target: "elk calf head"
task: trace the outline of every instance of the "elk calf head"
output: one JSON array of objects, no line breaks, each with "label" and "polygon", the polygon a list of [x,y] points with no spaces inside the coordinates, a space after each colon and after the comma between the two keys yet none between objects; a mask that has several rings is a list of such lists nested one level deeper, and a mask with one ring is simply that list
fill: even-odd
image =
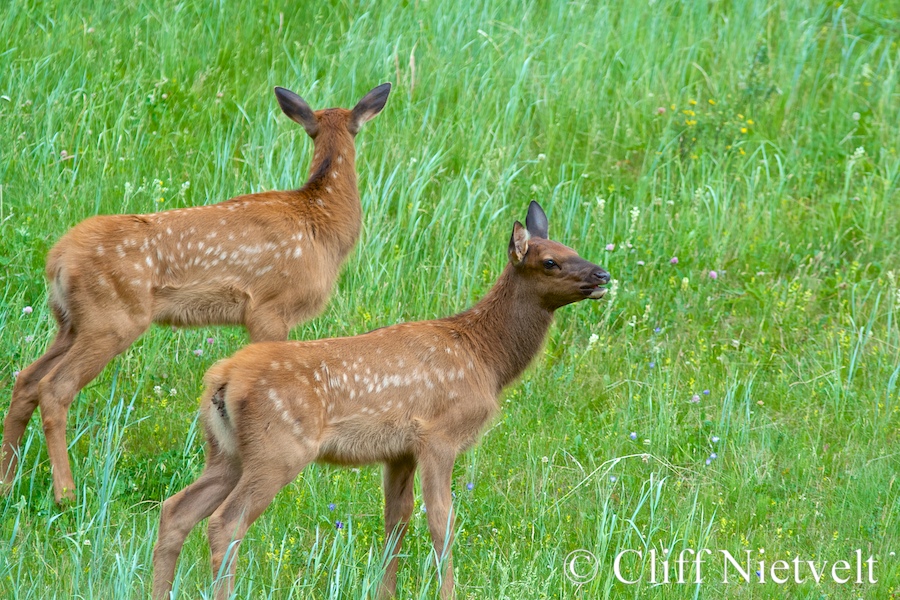
[{"label": "elk calf head", "polygon": [[510,263],[519,277],[523,279],[533,295],[547,309],[551,311],[571,303],[586,299],[600,299],[607,293],[604,287],[609,281],[609,274],[602,268],[582,258],[572,249],[560,243],[548,239],[548,223],[546,215],[538,203],[531,202],[524,227],[519,221],[515,222],[508,249]]}]

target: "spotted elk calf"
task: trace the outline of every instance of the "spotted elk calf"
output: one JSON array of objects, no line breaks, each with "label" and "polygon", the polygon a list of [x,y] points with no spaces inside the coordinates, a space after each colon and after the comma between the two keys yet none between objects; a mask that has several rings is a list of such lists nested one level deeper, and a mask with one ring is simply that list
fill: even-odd
[{"label": "spotted elk calf", "polygon": [[450,548],[453,524],[451,504],[451,474],[456,456],[471,446],[497,410],[500,391],[521,374],[541,348],[555,310],[573,302],[604,297],[610,274],[562,244],[549,240],[547,219],[539,204],[531,202],[525,227],[516,221],[509,244],[509,262],[492,291],[470,310],[449,318],[390,326],[354,337],[302,342],[255,343],[213,366],[206,374],[201,410],[207,441],[207,463],[201,478],[164,502],[154,558],[153,599],[169,598],[176,562],[188,532],[208,515],[213,572],[224,574],[217,582],[216,599],[228,598],[233,584],[237,543],[278,493],[313,460],[342,466],[384,462],[385,528],[394,544],[381,588],[381,596],[392,596],[396,588],[397,554],[413,509],[413,474],[418,467],[430,531],[437,556],[445,566],[441,587],[442,598],[454,596]]},{"label": "spotted elk calf", "polygon": [[50,305],[60,328],[47,352],[18,375],[4,425],[0,469],[0,491],[14,476],[20,443],[27,424],[38,405],[53,472],[53,484],[56,501],[73,498],[74,482],[67,457],[66,414],[77,392],[98,375],[109,361],[129,347],[153,322],[180,326],[245,325],[253,342],[286,340],[290,327],[319,313],[328,299],[340,267],[360,235],[361,209],[355,166],[354,138],[362,125],[383,110],[391,87],[388,82],[373,89],[351,110],[336,108],[313,111],[300,96],[277,86],[274,91],[283,113],[302,126],[315,143],[309,180],[299,190],[266,192],[235,197],[222,203],[142,215],[95,216],[84,221],[67,232],[48,254],[46,271],[50,284]]}]

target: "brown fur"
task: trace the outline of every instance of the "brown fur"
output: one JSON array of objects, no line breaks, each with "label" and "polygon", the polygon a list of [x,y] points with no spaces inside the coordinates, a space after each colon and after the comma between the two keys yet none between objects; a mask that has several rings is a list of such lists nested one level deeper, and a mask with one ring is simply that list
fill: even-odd
[{"label": "brown fur", "polygon": [[277,87],[276,94],[284,112],[314,137],[314,153],[308,181],[301,189],[244,195],[217,204],[142,215],[94,216],[71,228],[50,251],[45,269],[50,283],[50,303],[60,329],[48,352],[19,374],[5,422],[0,465],[0,492],[14,475],[21,438],[35,408],[39,405],[53,471],[54,494],[58,502],[73,495],[74,483],[68,461],[65,430],[67,411],[77,392],[154,322],[182,326],[245,324],[252,341],[285,340],[292,326],[319,313],[326,303],[340,267],[360,235],[361,211],[355,168],[354,134],[362,123],[378,114],[387,98],[389,83],[374,89],[353,110],[327,109],[313,113],[299,96]]},{"label": "brown fur", "polygon": [[[233,581],[236,547],[229,544],[241,538],[282,487],[290,483],[307,464],[314,461],[343,465],[384,463],[386,533],[395,541],[381,590],[383,597],[395,592],[398,549],[412,511],[413,473],[419,468],[430,530],[437,555],[446,559],[441,588],[443,598],[454,595],[449,543],[452,533],[450,478],[455,457],[472,445],[499,408],[497,398],[502,389],[520,375],[540,349],[556,308],[582,299],[602,297],[609,275],[561,244],[546,239],[546,218],[542,229],[537,222],[531,235],[517,221],[510,247],[510,262],[492,290],[473,308],[455,316],[438,320],[394,325],[354,337],[301,342],[254,343],[213,366],[205,376],[206,389],[200,408],[208,443],[208,463],[200,479],[164,502],[154,560],[154,599],[167,599],[184,539],[197,522],[210,515],[209,532],[214,574],[227,559],[226,576],[218,588],[216,598],[228,597]],[[528,216],[542,210],[534,202]]]}]

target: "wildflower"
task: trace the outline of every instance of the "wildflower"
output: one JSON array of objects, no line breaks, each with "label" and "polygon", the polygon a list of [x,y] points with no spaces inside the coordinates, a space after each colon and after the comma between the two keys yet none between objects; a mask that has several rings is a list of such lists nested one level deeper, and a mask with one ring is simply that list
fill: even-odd
[{"label": "wildflower", "polygon": [[709,458],[707,458],[705,462],[706,466],[709,466],[711,464],[712,460]]},{"label": "wildflower", "polygon": [[636,229],[637,223],[639,220],[641,212],[640,207],[634,206],[629,213],[631,220],[629,231],[630,234],[633,234]]},{"label": "wildflower", "polygon": [[645,265],[645,261],[641,260],[638,260],[636,264],[638,265],[636,266],[643,266]]},{"label": "wildflower", "polygon": [[711,438],[711,442],[714,443],[718,443],[720,440],[719,436],[712,436]]},{"label": "wildflower", "polygon": [[689,286],[689,278],[687,277],[683,277],[681,283],[681,289],[684,291],[688,290]]},{"label": "wildflower", "polygon": [[547,456],[543,456],[541,460],[542,463],[546,464],[549,462],[549,458]]},{"label": "wildflower", "polygon": [[747,119],[747,124],[751,125],[755,124],[754,123],[753,119]]},{"label": "wildflower", "polygon": [[718,276],[717,272],[714,270],[710,270],[708,274],[709,278],[713,280],[716,280]]},{"label": "wildflower", "polygon": [[163,392],[163,391],[160,385],[157,385],[153,387],[153,389],[154,393],[158,396],[162,396]]},{"label": "wildflower", "polygon": [[172,387],[169,391],[169,395],[171,396],[175,396],[177,393],[177,389],[173,388]]},{"label": "wildflower", "polygon": [[860,113],[858,112],[853,112],[851,116],[852,120],[857,121],[859,121],[861,117]]},{"label": "wildflower", "polygon": [[473,482],[470,482],[466,484],[466,486],[467,490],[471,491],[474,489],[475,485]]},{"label": "wildflower", "polygon": [[538,153],[537,160],[539,161],[543,161],[547,158],[545,154],[541,153],[539,155]]},{"label": "wildflower", "polygon": [[658,106],[656,110],[657,114],[660,115],[665,114],[666,110],[666,108],[662,106]]},{"label": "wildflower", "polygon": [[423,513],[427,513],[427,508],[424,504],[421,508],[421,512]]},{"label": "wildflower", "polygon": [[689,104],[693,106],[697,104],[697,101],[692,99],[690,99],[689,102]]},{"label": "wildflower", "polygon": [[710,456],[710,459],[714,460],[718,458],[718,457],[717,453],[713,452]]},{"label": "wildflower", "polygon": [[339,520],[335,522],[335,528],[339,530],[344,528],[344,525],[342,521]]},{"label": "wildflower", "polygon": [[211,345],[215,343],[215,338],[211,337],[208,337],[206,340],[207,344]]},{"label": "wildflower", "polygon": [[636,432],[632,431],[629,436],[632,441],[635,441],[637,438],[638,437]]},{"label": "wildflower", "polygon": [[69,156],[66,150],[62,150],[60,153],[60,156],[61,160],[65,160],[69,158]]},{"label": "wildflower", "polygon": [[200,348],[193,350],[193,354],[196,356],[202,356],[203,352],[204,351]]},{"label": "wildflower", "polygon": [[28,315],[32,314],[33,310],[34,309],[30,306],[25,306],[22,310],[23,314]]},{"label": "wildflower", "polygon": [[654,330],[654,333],[658,333],[657,334],[661,332],[661,328],[660,327],[656,327]]},{"label": "wildflower", "polygon": [[17,370],[13,372],[13,375],[14,379],[17,379],[21,371]]},{"label": "wildflower", "polygon": [[610,475],[609,479],[611,483],[615,483],[617,481],[617,477],[614,475]]},{"label": "wildflower", "polygon": [[679,260],[677,256],[673,256],[670,260],[669,262],[673,265],[678,264]]},{"label": "wildflower", "polygon": [[587,349],[590,350],[599,340],[599,336],[595,333],[589,337],[588,345]]},{"label": "wildflower", "polygon": [[715,105],[716,103],[717,102],[713,99],[708,99],[708,103],[711,105]]},{"label": "wildflower", "polygon": [[610,243],[606,245],[605,249],[608,251],[614,251],[616,246],[615,245],[614,243]]},{"label": "wildflower", "polygon": [[25,337],[24,340],[27,343],[29,343],[35,340],[33,335],[29,335]]},{"label": "wildflower", "polygon": [[648,365],[648,367],[652,369],[655,368],[656,365],[654,361],[653,363],[652,360]]},{"label": "wildflower", "polygon": [[703,395],[707,395],[707,397],[710,393],[710,390],[708,389],[706,389],[702,391]]},{"label": "wildflower", "polygon": [[746,134],[748,132],[748,128],[746,127],[743,127],[739,129],[742,134]]},{"label": "wildflower", "polygon": [[334,503],[329,503],[327,507],[329,511],[333,511],[332,512],[335,510],[336,506]]},{"label": "wildflower", "polygon": [[693,403],[699,403],[700,401],[700,396],[696,394],[694,394],[691,398],[690,402]]}]

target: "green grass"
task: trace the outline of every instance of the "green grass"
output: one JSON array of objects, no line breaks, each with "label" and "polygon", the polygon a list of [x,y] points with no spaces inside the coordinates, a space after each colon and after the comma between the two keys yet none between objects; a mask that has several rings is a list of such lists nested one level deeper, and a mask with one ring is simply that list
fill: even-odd
[{"label": "green grass", "polygon": [[[900,598],[900,506],[900,259],[900,8],[891,0],[827,3],[806,1],[482,2],[459,8],[436,2],[113,2],[72,3],[11,0],[0,14],[0,411],[7,409],[15,372],[39,356],[54,334],[43,275],[45,252],[69,227],[95,213],[143,212],[216,202],[241,193],[298,186],[304,181],[313,145],[278,109],[271,90],[277,84],[298,91],[313,107],[348,106],[383,80],[395,84],[386,110],[357,137],[358,167],[365,214],[364,233],[323,316],[293,330],[294,339],[351,334],[403,320],[433,318],[463,309],[484,294],[502,268],[510,229],[534,198],[548,211],[552,236],[606,267],[619,282],[615,297],[561,309],[543,354],[502,400],[504,409],[477,447],[459,459],[453,479],[458,515],[455,559],[459,598]],[[69,416],[70,442],[79,500],[63,512],[54,507],[43,435],[36,420],[28,431],[20,475],[9,496],[0,500],[0,596],[7,598],[147,598],[160,502],[193,480],[203,467],[203,450],[195,417],[203,370],[247,342],[236,327],[175,331],[157,326],[80,393]],[[369,596],[378,578],[383,543],[379,468],[343,470],[313,466],[277,497],[242,545],[237,596],[257,598],[360,598]],[[723,583],[713,571],[703,585],[648,585],[648,550],[707,548],[773,559],[842,560],[858,549],[877,558],[877,584]],[[425,519],[417,507],[400,570],[400,598],[434,598],[436,583]],[[180,598],[206,597],[211,579],[205,533],[196,529],[178,565]],[[564,574],[565,556],[580,548],[598,557],[598,577],[578,587]],[[626,586],[611,576],[614,557],[625,549],[643,550],[644,560],[626,559],[626,574],[643,582]]]}]

